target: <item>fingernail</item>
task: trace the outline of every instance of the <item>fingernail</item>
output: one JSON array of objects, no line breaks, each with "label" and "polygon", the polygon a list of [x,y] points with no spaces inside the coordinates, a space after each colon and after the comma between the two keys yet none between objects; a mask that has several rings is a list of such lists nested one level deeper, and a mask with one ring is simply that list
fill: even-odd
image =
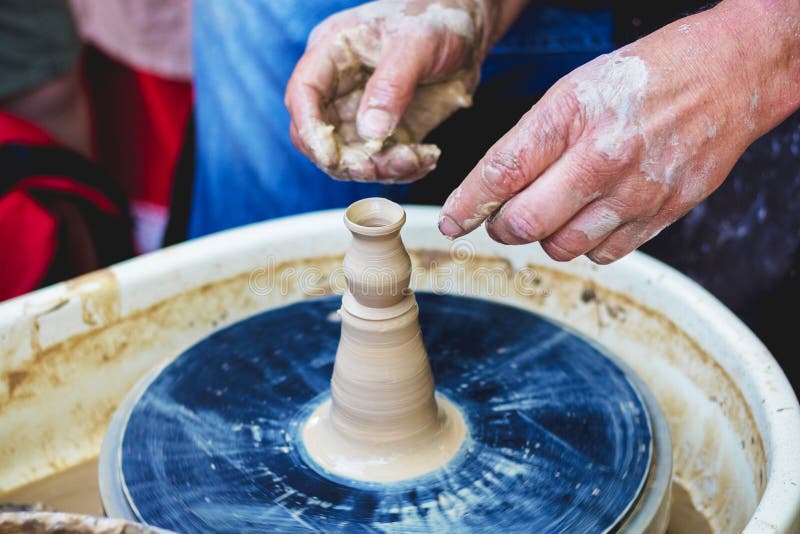
[{"label": "fingernail", "polygon": [[439,219],[438,223],[438,227],[441,233],[447,237],[452,238],[458,237],[464,233],[463,229],[453,219],[446,215],[442,215]]},{"label": "fingernail", "polygon": [[366,139],[383,139],[390,135],[394,125],[394,119],[390,113],[382,109],[374,108],[370,108],[362,114],[359,118],[357,126],[359,135]]}]

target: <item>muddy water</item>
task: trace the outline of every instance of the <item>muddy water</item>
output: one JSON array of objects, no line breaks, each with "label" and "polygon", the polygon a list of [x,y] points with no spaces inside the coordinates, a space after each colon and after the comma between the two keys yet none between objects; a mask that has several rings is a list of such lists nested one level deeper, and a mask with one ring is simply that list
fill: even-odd
[{"label": "muddy water", "polygon": [[63,471],[45,479],[31,483],[7,494],[0,496],[0,502],[5,503],[31,505],[41,503],[45,509],[58,511],[96,515],[103,515],[97,480],[98,470],[97,458]]},{"label": "muddy water", "polygon": [[[59,473],[43,480],[35,482],[5,495],[0,496],[0,503],[27,504],[43,503],[44,508],[65,512],[99,515],[103,514],[97,481],[97,460],[94,459]],[[689,494],[683,487],[673,482],[671,513],[667,534],[714,534],[706,518],[693,507]]]},{"label": "muddy water", "polygon": [[684,488],[673,481],[670,520],[668,527],[667,534],[713,534],[708,521],[700,512],[696,510],[692,504],[690,494]]}]

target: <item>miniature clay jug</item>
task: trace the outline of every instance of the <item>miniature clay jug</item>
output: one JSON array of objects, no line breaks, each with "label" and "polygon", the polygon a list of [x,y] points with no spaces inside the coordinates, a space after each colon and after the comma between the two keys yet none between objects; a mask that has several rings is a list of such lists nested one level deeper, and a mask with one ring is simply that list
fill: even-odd
[{"label": "miniature clay jug", "polygon": [[383,198],[368,198],[352,204],[345,212],[345,224],[354,237],[345,255],[343,265],[347,286],[341,309],[342,330],[331,384],[332,402],[331,416],[333,424],[341,431],[355,438],[373,441],[399,441],[430,430],[436,425],[437,415],[433,378],[418,321],[418,308],[414,294],[409,288],[411,261],[399,234],[405,220],[405,213],[401,206]]},{"label": "miniature clay jug", "polygon": [[326,472],[352,479],[373,482],[390,482],[416,477],[435,470],[450,461],[464,442],[467,427],[459,410],[448,400],[435,394],[433,377],[420,329],[416,299],[409,287],[411,276],[411,261],[399,234],[405,220],[405,211],[398,204],[382,198],[368,198],[354,203],[346,210],[344,220],[353,237],[345,255],[343,265],[347,286],[339,313],[341,318],[341,334],[331,381],[331,396],[317,407],[305,423],[302,436],[308,456]]}]

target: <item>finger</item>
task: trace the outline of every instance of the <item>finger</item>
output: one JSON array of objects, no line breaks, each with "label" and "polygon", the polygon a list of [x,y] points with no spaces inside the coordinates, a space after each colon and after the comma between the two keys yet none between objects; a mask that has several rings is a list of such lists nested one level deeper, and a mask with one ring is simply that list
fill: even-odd
[{"label": "finger", "polygon": [[359,18],[355,13],[357,8],[350,8],[335,13],[331,15],[312,29],[308,37],[306,45],[306,49],[312,48],[322,41],[329,40],[331,36],[335,35],[353,24],[353,20]]},{"label": "finger", "polygon": [[[595,170],[594,166],[586,163],[587,159],[581,146],[576,146],[569,150],[534,181],[503,205],[497,214],[487,221],[487,229],[491,237],[499,242],[509,244],[521,244],[544,240],[559,229],[588,204],[609,190],[615,177],[606,170]],[[619,217],[611,210],[603,210],[606,223],[616,226],[619,222]]]},{"label": "finger", "polygon": [[651,219],[632,221],[622,226],[612,233],[596,247],[586,254],[589,259],[598,264],[605,265],[613,262],[625,256],[660,233],[668,225]]},{"label": "finger", "polygon": [[307,157],[310,157],[310,153],[301,136],[300,136],[295,123],[292,121],[290,124],[290,138],[295,147],[302,153]]},{"label": "finger", "polygon": [[610,235],[600,244],[585,255],[594,262],[600,264],[608,264],[621,258],[655,237],[668,226],[684,216],[696,205],[696,201],[687,201],[678,197],[674,197],[663,203],[656,213],[643,216],[622,226]]},{"label": "finger", "polygon": [[430,69],[432,56],[427,39],[412,39],[400,42],[396,40],[387,42],[376,68],[367,82],[357,115],[357,129],[360,136],[365,139],[383,140],[391,135],[412,99],[416,88],[422,78]]},{"label": "finger", "polygon": [[326,43],[320,43],[308,49],[299,61],[287,85],[285,103],[299,135],[310,153],[310,158],[328,172],[335,168],[340,157],[339,146],[334,135],[334,127],[327,119],[326,104],[334,101],[336,97],[348,94],[359,84],[363,82],[364,74],[360,68],[360,64],[345,39],[339,36]]},{"label": "finger", "polygon": [[586,253],[599,245],[615,231],[622,226],[628,223],[631,219],[625,215],[618,203],[612,198],[600,198],[586,206],[566,224],[541,242],[541,246],[550,257],[557,261],[568,261]]},{"label": "finger", "polygon": [[546,95],[508,132],[493,146],[446,201],[440,214],[439,229],[446,236],[452,238],[458,237],[473,230],[510,198],[524,188],[561,156],[569,141],[569,124],[576,112],[574,99],[550,97]]},{"label": "finger", "polygon": [[343,145],[341,148],[341,158],[336,169],[328,171],[331,176],[338,179],[343,180],[363,182],[373,182],[376,180],[377,170],[371,154],[363,145]]},{"label": "finger", "polygon": [[378,180],[387,183],[410,183],[423,177],[435,168],[441,151],[435,145],[423,144],[399,144],[384,150],[372,157],[376,167]]},{"label": "finger", "polygon": [[622,180],[609,180],[616,183],[610,192],[605,193],[601,198],[590,203],[561,228],[542,240],[542,248],[556,261],[566,261],[595,249],[618,229],[636,221],[667,220],[674,211],[676,203],[672,188],[661,183],[646,179],[641,172],[628,175]]},{"label": "finger", "polygon": [[335,167],[339,158],[338,147],[333,134],[333,127],[326,123],[323,114],[323,104],[331,98],[335,83],[336,75],[333,64],[325,54],[312,51],[303,56],[297,65],[287,85],[285,102],[298,136],[310,153],[309,157],[324,169]]}]

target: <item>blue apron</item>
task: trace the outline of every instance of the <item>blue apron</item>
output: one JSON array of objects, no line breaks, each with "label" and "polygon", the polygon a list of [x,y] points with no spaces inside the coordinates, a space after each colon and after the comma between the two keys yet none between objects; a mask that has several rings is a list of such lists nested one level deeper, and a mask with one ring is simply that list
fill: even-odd
[{"label": "blue apron", "polygon": [[[408,186],[338,182],[328,177],[294,148],[288,135],[289,117],[283,102],[285,86],[296,63],[301,56],[310,30],[332,13],[363,3],[351,0],[304,2],[269,0],[194,1],[194,43],[197,144],[196,169],[189,234],[193,237],[273,217],[343,206],[365,196],[384,196],[401,202],[408,198]],[[576,11],[546,6],[530,6],[485,61],[482,78],[499,97],[538,94],[575,67],[613,48],[611,11]]]}]

